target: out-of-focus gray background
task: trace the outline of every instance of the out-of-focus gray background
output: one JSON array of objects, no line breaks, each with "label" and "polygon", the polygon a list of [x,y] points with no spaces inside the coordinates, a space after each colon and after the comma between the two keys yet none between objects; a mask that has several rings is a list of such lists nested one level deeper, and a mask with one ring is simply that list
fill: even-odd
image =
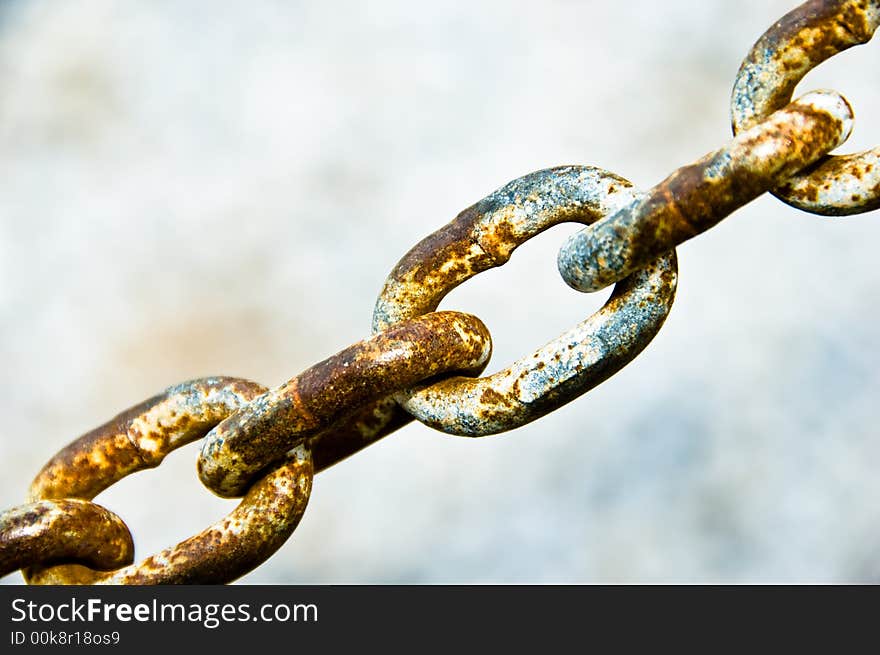
[{"label": "out-of-focus gray background", "polygon": [[[217,2],[213,3],[3,0],[0,4],[0,292],[0,500],[5,507],[20,503],[36,470],[66,442],[174,382],[214,374],[238,375],[274,386],[369,333],[373,302],[388,271],[413,244],[497,187],[532,170],[567,163],[601,165],[646,187],[729,140],[728,99],[738,64],[761,33],[796,4],[793,0],[580,2]],[[681,249],[677,304],[661,334],[633,364],[580,400],[524,429],[478,440],[449,437],[415,424],[317,477],[308,511],[291,541],[242,583],[706,582],[880,581],[880,478],[878,322],[880,214],[834,219],[809,216],[765,196]],[[451,294],[441,307],[477,313],[495,335],[492,371],[529,352],[600,306],[608,293],[586,296],[568,289],[555,271],[555,251],[574,226],[561,226],[525,245],[505,268],[484,274]],[[194,444],[170,456],[161,468],[131,476],[97,498],[130,523],[140,557],[181,540],[219,518],[236,504],[215,498],[196,481]],[[880,143],[879,50],[871,44],[843,53],[810,75],[797,92],[829,86],[849,97],[858,121],[846,152]]]}]

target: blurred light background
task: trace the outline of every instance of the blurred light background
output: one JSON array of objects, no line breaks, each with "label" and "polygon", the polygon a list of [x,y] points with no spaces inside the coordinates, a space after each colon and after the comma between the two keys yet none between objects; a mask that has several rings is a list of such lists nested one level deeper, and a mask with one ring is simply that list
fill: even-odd
[{"label": "blurred light background", "polygon": [[[178,381],[215,374],[244,376],[273,387],[369,333],[372,306],[387,273],[412,245],[492,190],[532,170],[568,163],[598,164],[646,188],[730,139],[728,103],[734,75],[750,47],[795,1],[471,2],[229,2],[1,0],[0,5],[0,308],[0,498],[5,507],[21,502],[32,477],[58,448],[126,408]],[[810,216],[764,196],[681,249],[678,300],[664,329],[636,362],[589,394],[534,424],[504,435],[475,440],[451,437],[414,424],[317,477],[307,513],[291,540],[244,583],[880,582],[880,479],[878,322],[880,214],[833,219]],[[521,248],[506,267],[486,273],[453,292],[440,307],[477,313],[496,340],[491,372],[532,350],[599,307],[608,293],[584,296],[567,288],[555,271],[556,250],[575,225],[555,228]],[[171,455],[161,467],[129,477],[97,498],[129,522],[141,558],[204,528],[234,507],[198,484],[193,444]],[[858,121],[845,153],[880,143],[879,50],[871,44],[842,53],[809,75],[797,92],[834,87],[851,100]]]}]

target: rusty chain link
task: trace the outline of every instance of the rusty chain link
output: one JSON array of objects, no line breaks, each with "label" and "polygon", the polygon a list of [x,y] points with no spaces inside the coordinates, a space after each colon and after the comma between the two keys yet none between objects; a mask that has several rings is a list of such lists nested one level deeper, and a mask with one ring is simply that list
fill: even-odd
[{"label": "rusty chain link", "polygon": [[[375,305],[372,336],[313,366],[274,390],[240,378],[216,377],[182,383],[126,411],[62,449],[43,468],[31,485],[28,503],[0,513],[0,576],[21,568],[28,583],[101,583],[132,584],[229,582],[257,567],[286,542],[305,512],[314,475],[415,419],[452,435],[479,436],[510,430],[540,417],[590,390],[633,360],[660,330],[671,308],[677,283],[676,246],[708,229],[740,207],[768,191],[795,207],[825,215],[853,214],[880,208],[880,148],[844,158],[828,155],[850,135],[854,117],[847,101],[834,91],[812,91],[791,102],[794,86],[815,66],[840,51],[869,40],[880,23],[880,0],[810,0],[783,17],[758,40],[739,69],[731,99],[734,140],[643,193],[615,174],[590,166],[568,166],[536,171],[498,189],[412,248],[392,270]],[[447,292],[479,273],[504,264],[520,244],[561,221],[587,225],[562,245],[557,264],[567,284],[585,293],[618,283],[606,304],[592,316],[495,375],[479,378],[491,355],[491,337],[479,318],[458,312],[435,311]],[[98,493],[133,472],[158,466],[170,451],[204,437],[197,468],[201,481],[219,496],[243,498],[233,513],[195,536],[135,564],[132,536],[121,518],[91,501]]]},{"label": "rusty chain link", "polygon": [[[635,358],[658,332],[672,306],[677,280],[677,266],[674,251],[622,281],[600,311],[539,349],[488,378],[455,377],[398,393],[397,400],[422,423],[452,434],[482,436],[513,429],[542,416],[591,389]],[[373,328],[378,334],[400,321],[434,310],[449,291],[478,273],[504,264],[517,246],[544,230],[565,221],[591,224],[638,195],[627,180],[597,168],[572,166],[540,171],[515,180],[461,213],[455,220],[417,244],[396,266],[385,283],[374,310]]]},{"label": "rusty chain link", "polygon": [[[794,88],[810,70],[828,58],[848,48],[868,42],[880,24],[880,4],[864,1],[828,2],[813,0],[786,15],[761,37],[746,57],[736,77],[731,106],[733,128],[735,133],[750,127],[790,101]],[[861,213],[880,207],[880,146],[865,152],[843,156],[824,155],[811,168],[790,177],[772,191],[774,195],[789,204],[809,212],[831,216]]]}]

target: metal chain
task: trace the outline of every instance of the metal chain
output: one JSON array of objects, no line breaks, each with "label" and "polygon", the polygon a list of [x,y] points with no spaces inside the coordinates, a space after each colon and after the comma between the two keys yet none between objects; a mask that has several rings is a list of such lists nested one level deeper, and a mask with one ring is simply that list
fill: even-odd
[{"label": "metal chain", "polygon": [[[880,24],[880,0],[810,0],[783,17],[758,40],[739,69],[731,99],[734,140],[643,193],[615,174],[585,165],[540,170],[505,185],[414,246],[391,272],[375,305],[372,336],[321,362],[274,390],[238,378],[206,378],[173,386],[71,443],[48,462],[31,485],[28,503],[0,513],[0,576],[21,568],[29,583],[226,583],[256,568],[286,542],[305,512],[314,475],[415,419],[447,433],[476,437],[510,430],[543,416],[601,383],[635,358],[660,330],[671,308],[677,283],[676,246],[717,224],[730,213],[767,191],[802,210],[825,215],[855,214],[880,208],[880,148],[840,158],[827,155],[850,135],[854,116],[846,99],[832,91],[813,91],[791,102],[792,90],[810,69],[838,52],[869,40]],[[491,337],[480,320],[465,313],[435,311],[447,292],[479,273],[504,264],[520,244],[562,221],[588,225],[564,244],[558,257],[559,271],[569,285],[585,293],[618,283],[601,310],[497,374],[479,378],[491,355]],[[243,498],[232,514],[195,536],[133,565],[133,539],[123,520],[90,499],[130,473],[159,465],[171,450],[204,437],[197,465],[201,481],[219,496]]]}]

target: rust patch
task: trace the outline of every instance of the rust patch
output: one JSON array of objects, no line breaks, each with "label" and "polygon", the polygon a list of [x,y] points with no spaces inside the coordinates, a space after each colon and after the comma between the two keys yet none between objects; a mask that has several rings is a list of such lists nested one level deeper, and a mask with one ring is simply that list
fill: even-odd
[{"label": "rust patch", "polygon": [[[457,376],[440,381],[421,382],[395,396],[420,422],[452,434],[480,436],[517,428],[584,393],[631,360],[649,343],[664,321],[673,301],[676,281],[675,254],[671,254],[620,286],[619,293],[598,313],[564,333],[531,356],[521,359],[495,375],[479,379]],[[518,245],[558,223],[571,221],[589,225],[635,201],[639,195],[628,181],[604,170],[586,166],[567,166],[538,171],[508,183],[455,218],[452,222],[416,245],[392,270],[377,301],[372,324],[377,333],[436,308],[449,291],[480,272],[507,262]]]},{"label": "rust patch", "polygon": [[[237,508],[225,519],[196,536],[133,565],[130,533],[115,515],[91,526],[76,524],[66,539],[45,537],[59,549],[52,557],[27,554],[25,579],[33,583],[66,584],[108,583],[119,584],[193,583],[229,582],[257,566],[285,542],[302,516],[310,493],[313,468],[310,451],[303,445],[255,484]],[[107,511],[83,500],[68,500],[76,496],[87,500],[131,472],[157,466],[169,452],[200,437],[237,410],[261,398],[267,390],[259,384],[237,378],[217,377],[185,382],[127,410],[104,425],[76,440],[51,459],[31,485],[32,498],[65,498],[41,503],[81,503],[85,509],[78,514],[75,506],[69,516],[75,518],[85,511]],[[122,530],[129,546],[111,558],[111,546],[121,541],[112,530]],[[104,544],[103,558],[95,556],[95,530]],[[80,550],[71,550],[71,537],[82,540]],[[0,533],[3,539],[13,534],[4,528]],[[122,567],[108,573],[94,569]],[[78,562],[55,566],[58,561]]]},{"label": "rust patch", "polygon": [[75,564],[50,567],[34,566],[25,571],[25,578],[31,584],[213,584],[230,582],[258,566],[284,544],[301,520],[310,496],[313,473],[311,456],[307,448],[299,447],[282,464],[255,483],[238,506],[230,515],[191,538],[135,564],[104,573]]},{"label": "rust patch", "polygon": [[[869,41],[880,23],[880,2],[860,0],[811,0],[794,9],[771,27],[755,44],[742,63],[735,82],[731,102],[731,116],[734,133],[750,128],[790,101],[794,89],[808,72],[832,56],[849,48]],[[849,215],[873,210],[880,206],[880,198],[872,189],[880,180],[880,175],[872,173],[873,163],[880,159],[880,146],[871,150],[851,155],[827,157],[802,173],[795,174],[773,191],[774,195],[790,205],[809,212],[829,216]]]},{"label": "rust patch", "polygon": [[622,209],[612,216],[570,237],[559,253],[559,268],[566,282],[575,289],[586,292],[599,290],[639,269],[660,255],[713,226],[738,208],[788,179],[794,173],[816,161],[845,140],[851,128],[851,109],[843,98],[832,92],[813,92],[806,95],[735,137],[729,144],[691,164],[678,169],[646,193],[643,198]]},{"label": "rust patch", "polygon": [[163,392],[121,413],[103,425],[78,438],[55,455],[43,468],[32,482],[29,495],[31,499],[68,498],[90,499],[123,477],[137,471],[158,466],[167,454],[176,448],[202,437],[214,426],[237,409],[265,392],[265,388],[251,381],[227,377],[214,377],[190,381],[169,388]]},{"label": "rust patch", "polygon": [[130,532],[122,520],[104,507],[87,501],[70,499],[58,500],[43,500],[16,507],[0,513],[0,577],[34,563],[48,565],[69,562],[82,562],[96,569],[107,570],[130,564],[133,560],[134,546]]},{"label": "rust patch", "polygon": [[[290,448],[318,436],[340,420],[348,419],[360,409],[384,398],[394,392],[428,378],[455,371],[477,373],[483,369],[491,353],[491,338],[485,326],[476,317],[456,312],[434,312],[403,323],[349,347],[312,367],[221,422],[207,436],[198,461],[200,480],[218,495],[229,497],[241,495],[256,475],[284,455]],[[354,434],[350,434],[350,447],[357,442]],[[326,444],[329,437],[322,437],[321,443]]]}]

